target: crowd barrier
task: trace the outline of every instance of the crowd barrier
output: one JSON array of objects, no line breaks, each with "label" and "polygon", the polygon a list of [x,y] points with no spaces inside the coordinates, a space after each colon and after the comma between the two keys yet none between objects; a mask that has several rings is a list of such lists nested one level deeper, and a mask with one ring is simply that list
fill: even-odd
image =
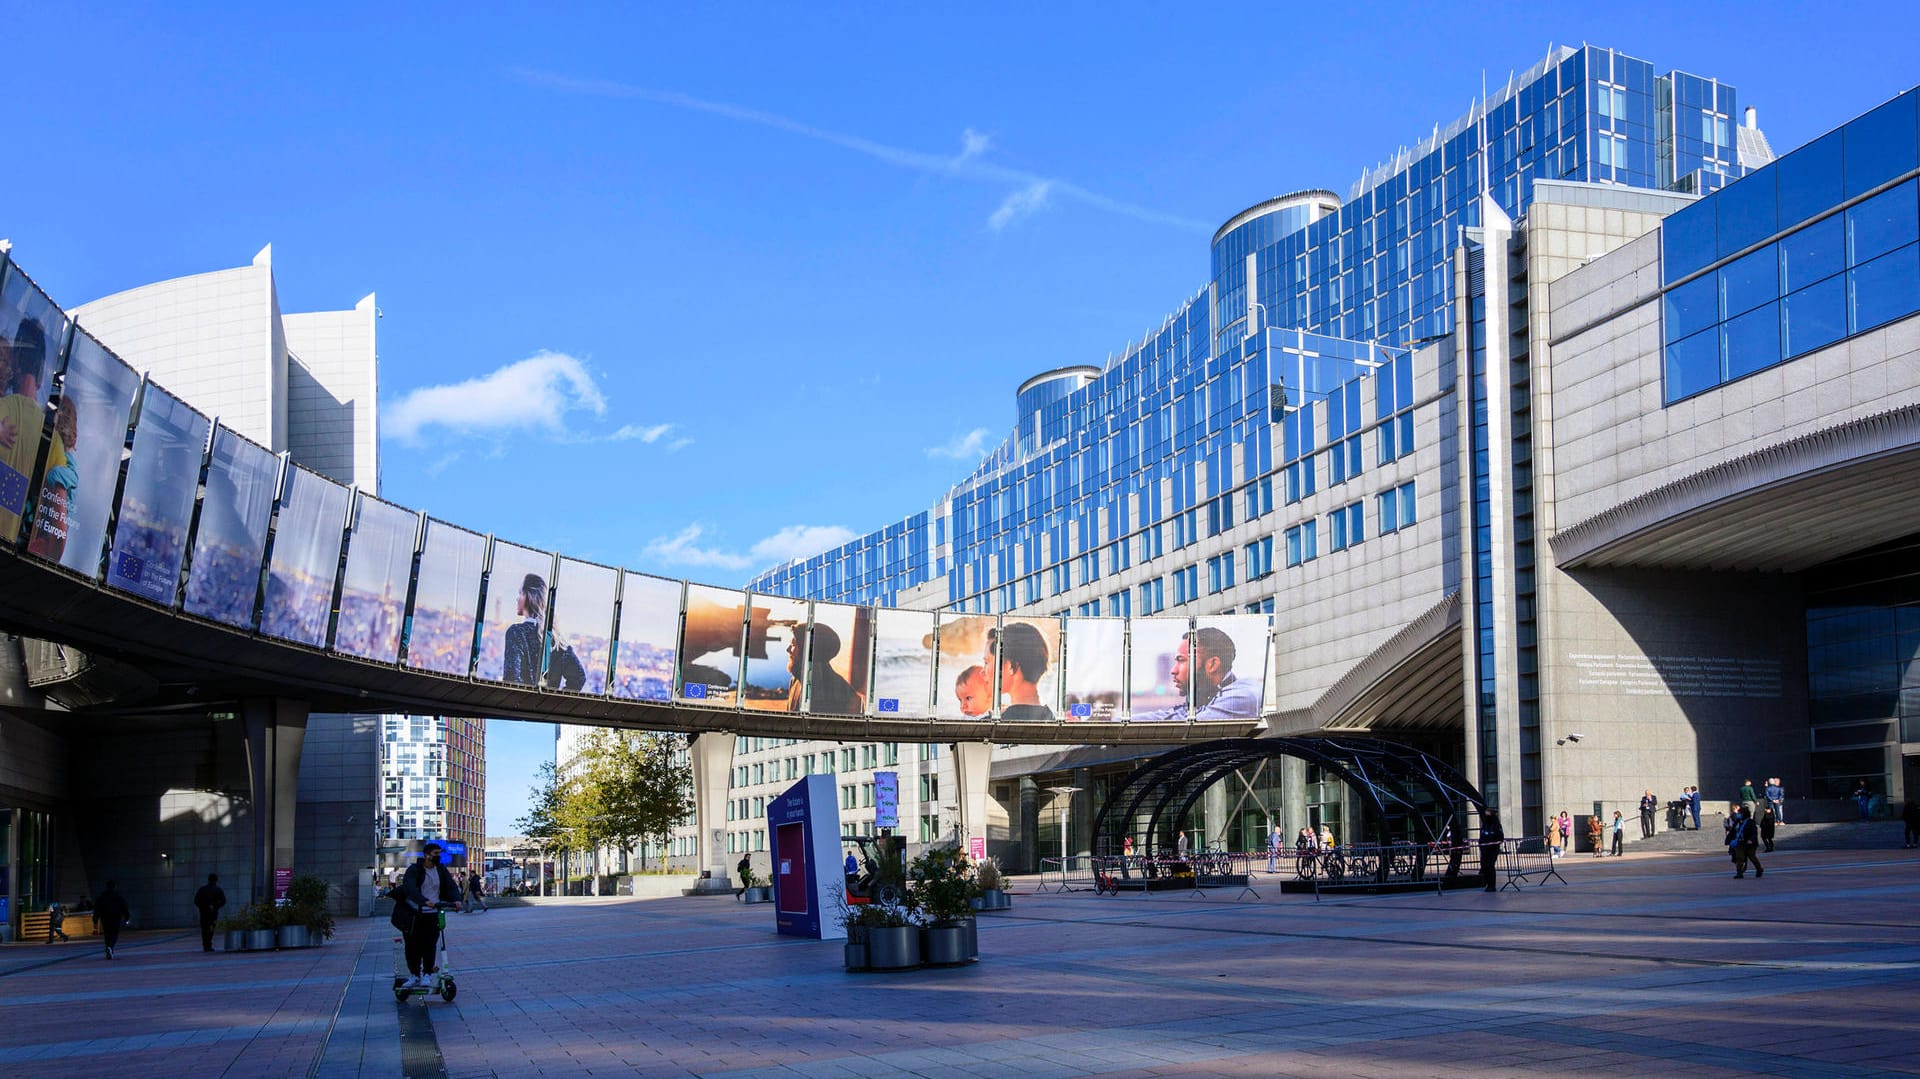
[{"label": "crowd barrier", "polygon": [[1569,882],[1557,872],[1557,864],[1542,836],[1509,838],[1502,840],[1500,864],[1503,880],[1501,890],[1508,888],[1519,889],[1530,880],[1537,885],[1543,885],[1549,880],[1559,880],[1563,885]]},{"label": "crowd barrier", "polygon": [[1358,844],[1328,849],[1303,849],[1295,851],[1296,877],[1313,882],[1316,898],[1324,891],[1431,885],[1437,893],[1443,891],[1448,866],[1457,858],[1464,861],[1473,850],[1471,845],[1452,846],[1438,843],[1399,842],[1373,845]]}]

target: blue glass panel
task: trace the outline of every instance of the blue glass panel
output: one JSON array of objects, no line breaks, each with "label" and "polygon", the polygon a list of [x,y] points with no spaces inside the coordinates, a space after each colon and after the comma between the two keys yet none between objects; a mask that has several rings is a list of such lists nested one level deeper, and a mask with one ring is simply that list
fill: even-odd
[{"label": "blue glass panel", "polygon": [[1672,282],[1711,263],[1716,256],[1716,221],[1713,200],[1708,197],[1667,216],[1662,222],[1663,281]]},{"label": "blue glass panel", "polygon": [[271,453],[222,427],[215,436],[194,543],[184,604],[185,611],[238,627],[251,627],[254,619],[267,528],[277,491],[281,461]]},{"label": "blue glass panel", "polygon": [[1782,288],[1787,291],[1794,291],[1834,275],[1846,267],[1845,217],[1834,215],[1783,238],[1780,242],[1782,269]]},{"label": "blue glass panel", "polygon": [[1744,248],[1769,238],[1778,230],[1775,174],[1770,170],[1764,170],[1728,186],[1712,198],[1716,211],[1719,257],[1727,257]]},{"label": "blue glass panel", "polygon": [[1711,329],[1666,346],[1666,399],[1671,402],[1697,393],[1719,384],[1721,380],[1719,332]]},{"label": "blue glass panel", "polygon": [[1920,93],[1910,92],[1846,124],[1842,131],[1845,160],[1845,194],[1851,198],[1915,168],[1917,159],[1915,102],[1920,99]]},{"label": "blue glass panel", "polygon": [[1771,244],[1721,268],[1718,272],[1722,304],[1722,317],[1729,318],[1779,297],[1779,253],[1777,244]]},{"label": "blue glass panel", "polygon": [[1835,131],[1797,150],[1776,162],[1771,168],[1776,174],[1778,221],[1782,227],[1788,227],[1844,202],[1841,132]]},{"label": "blue glass panel", "polygon": [[1850,265],[1858,265],[1920,238],[1920,209],[1916,205],[1916,181],[1910,181],[1847,210],[1846,214]]},{"label": "blue glass panel", "polygon": [[1920,246],[1910,245],[1849,272],[1852,296],[1851,332],[1858,333],[1920,310]]},{"label": "blue glass panel", "polygon": [[149,386],[143,397],[113,537],[107,577],[108,584],[167,606],[173,604],[210,421],[158,386]]},{"label": "blue glass panel", "polygon": [[1689,336],[1718,321],[1718,283],[1714,275],[1706,275],[1670,291],[1665,294],[1665,338],[1670,341]]},{"label": "blue glass panel", "polygon": [[1775,364],[1781,360],[1780,304],[1774,302],[1727,321],[1722,325],[1726,378],[1734,379]]},{"label": "blue glass panel", "polygon": [[1846,283],[1844,277],[1834,276],[1817,284],[1789,295],[1785,300],[1786,354],[1790,357],[1803,355],[1846,337],[1847,325]]}]

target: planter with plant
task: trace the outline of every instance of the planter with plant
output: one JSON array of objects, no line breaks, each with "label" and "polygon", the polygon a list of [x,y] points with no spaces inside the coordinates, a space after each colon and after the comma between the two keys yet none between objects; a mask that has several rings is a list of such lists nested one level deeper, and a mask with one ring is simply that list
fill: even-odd
[{"label": "planter with plant", "polygon": [[237,917],[243,929],[244,950],[273,951],[277,946],[278,931],[283,922],[282,909],[270,901],[259,901],[244,908]]},{"label": "planter with plant", "polygon": [[971,903],[974,910],[984,912],[1006,911],[1011,908],[1011,899],[1005,889],[1005,877],[994,858],[987,858],[978,862],[976,868],[977,893]]},{"label": "planter with plant", "polygon": [[218,920],[215,925],[216,932],[222,935],[222,949],[229,952],[247,951],[247,925],[244,915],[245,911],[241,911],[233,915]]},{"label": "planter with plant", "polygon": [[844,891],[837,892],[838,920],[846,932],[845,963],[848,971],[912,969],[921,965],[920,930],[904,902],[894,898],[877,898],[869,902],[849,904]]},{"label": "planter with plant", "polygon": [[750,904],[772,902],[772,889],[769,881],[759,877],[750,865],[744,865],[740,867],[742,890],[740,897],[742,902]]},{"label": "planter with plant", "polygon": [[318,946],[333,935],[336,926],[328,905],[329,885],[322,877],[307,875],[293,879],[289,887],[287,902],[281,909],[282,924],[279,929],[279,944],[281,948],[312,947]]},{"label": "planter with plant", "polygon": [[921,926],[921,958],[928,965],[955,965],[973,961],[977,956],[977,934],[972,915],[972,902],[977,886],[972,864],[961,850],[936,847],[923,852],[912,864],[911,871],[916,883],[910,894],[911,904]]}]

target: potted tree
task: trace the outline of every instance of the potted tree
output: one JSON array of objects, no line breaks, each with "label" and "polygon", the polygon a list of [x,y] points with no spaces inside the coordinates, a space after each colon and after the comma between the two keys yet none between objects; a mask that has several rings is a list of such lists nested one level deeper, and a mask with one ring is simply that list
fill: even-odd
[{"label": "potted tree", "polygon": [[281,909],[270,900],[264,900],[250,905],[242,911],[240,917],[244,930],[244,950],[272,951],[277,947],[277,932],[282,922]]},{"label": "potted tree", "polygon": [[855,916],[864,928],[867,954],[867,968],[875,970],[894,970],[911,969],[922,965],[921,929],[914,922],[905,904],[898,900],[877,898],[871,902],[859,906]]},{"label": "potted tree", "polygon": [[987,858],[977,862],[975,878],[977,886],[977,894],[970,903],[975,911],[989,912],[1009,910],[1011,906],[1010,897],[1005,890],[1005,877],[994,858]]},{"label": "potted tree", "polygon": [[917,885],[911,893],[911,900],[921,926],[921,960],[930,965],[956,965],[972,961],[977,955],[977,940],[971,902],[975,894],[976,882],[971,864],[963,852],[949,848],[928,849],[914,860],[912,869]]},{"label": "potted tree", "polygon": [[287,903],[282,914],[284,920],[279,930],[279,946],[283,948],[316,947],[334,934],[334,920],[328,906],[329,886],[323,878],[307,875],[293,879],[289,887]]},{"label": "potted tree", "polygon": [[758,877],[750,864],[744,864],[738,867],[741,873],[742,885],[741,901],[750,904],[772,902],[772,889],[769,881]]}]

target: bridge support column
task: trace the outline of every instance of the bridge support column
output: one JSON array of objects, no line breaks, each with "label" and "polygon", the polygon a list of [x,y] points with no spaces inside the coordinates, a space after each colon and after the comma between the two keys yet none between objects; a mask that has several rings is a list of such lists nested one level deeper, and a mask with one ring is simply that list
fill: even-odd
[{"label": "bridge support column", "polygon": [[1038,828],[1040,798],[1037,781],[1030,775],[1018,779],[1018,832],[1021,856],[1021,865],[1007,867],[1010,871],[1031,874],[1039,871]]},{"label": "bridge support column", "polygon": [[958,809],[962,850],[970,849],[975,836],[984,844],[987,832],[988,810],[988,778],[992,745],[985,742],[961,742],[950,745],[955,772],[955,792]]},{"label": "bridge support column", "polygon": [[1231,788],[1239,782],[1235,772],[1229,772],[1204,790],[1200,801],[1203,819],[1203,835],[1191,836],[1194,851],[1210,846],[1228,847],[1234,823],[1231,819],[1233,795],[1238,793]]},{"label": "bridge support column", "polygon": [[1091,854],[1093,849],[1093,829],[1095,812],[1093,800],[1093,784],[1091,768],[1077,768],[1072,771],[1070,785],[1078,787],[1078,791],[1071,795],[1070,838],[1070,851],[1076,854]]},{"label": "bridge support column", "polygon": [[275,876],[280,870],[290,877],[294,861],[296,808],[298,792],[298,776],[308,714],[307,701],[282,698],[249,698],[240,702],[249,776],[251,806],[253,879],[250,893],[255,901],[275,899]]},{"label": "bridge support column", "polygon": [[694,781],[696,832],[699,842],[699,863],[706,874],[694,885],[697,893],[723,893],[732,891],[725,846],[726,801],[729,789],[729,778],[736,739],[731,731],[707,731],[693,736],[688,746]]},{"label": "bridge support column", "polygon": [[1299,829],[1313,825],[1308,815],[1306,795],[1306,760],[1292,756],[1283,756],[1275,762],[1279,770],[1282,807],[1281,817],[1284,845],[1291,847],[1296,843]]}]

